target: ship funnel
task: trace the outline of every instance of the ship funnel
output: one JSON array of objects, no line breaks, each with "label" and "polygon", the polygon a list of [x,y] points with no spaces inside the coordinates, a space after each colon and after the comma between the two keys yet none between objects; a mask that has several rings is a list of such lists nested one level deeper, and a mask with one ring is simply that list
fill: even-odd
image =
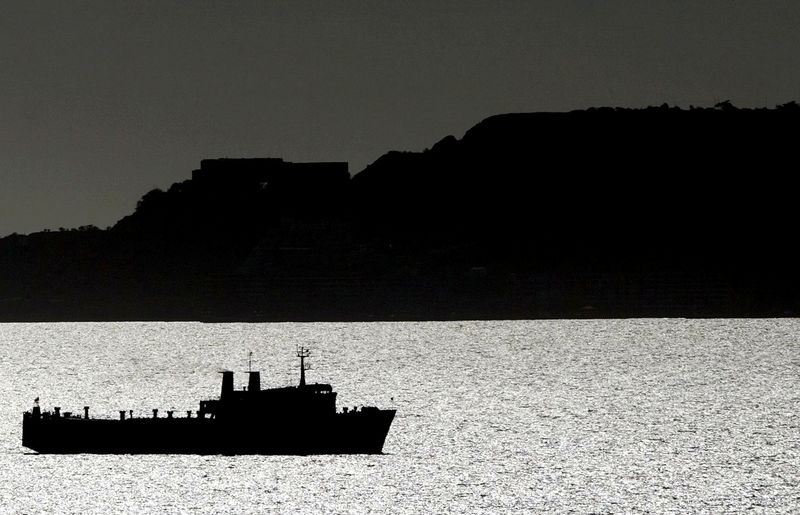
[{"label": "ship funnel", "polygon": [[222,371],[223,376],[221,393],[220,397],[221,399],[233,393],[233,379],[234,373],[231,371]]},{"label": "ship funnel", "polygon": [[249,371],[248,390],[250,392],[260,392],[260,372],[256,371]]}]

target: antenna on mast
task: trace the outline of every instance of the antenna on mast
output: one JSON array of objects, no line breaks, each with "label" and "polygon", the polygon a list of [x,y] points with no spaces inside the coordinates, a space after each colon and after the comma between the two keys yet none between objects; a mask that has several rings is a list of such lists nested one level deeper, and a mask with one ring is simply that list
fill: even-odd
[{"label": "antenna on mast", "polygon": [[305,370],[311,368],[305,364],[304,359],[310,357],[310,350],[300,345],[297,350],[296,354],[300,359],[300,369],[301,373],[300,382],[300,387],[304,387],[306,385],[305,376]]},{"label": "antenna on mast", "polygon": [[252,372],[252,358],[253,352],[251,351],[249,351],[248,360],[248,373]]}]

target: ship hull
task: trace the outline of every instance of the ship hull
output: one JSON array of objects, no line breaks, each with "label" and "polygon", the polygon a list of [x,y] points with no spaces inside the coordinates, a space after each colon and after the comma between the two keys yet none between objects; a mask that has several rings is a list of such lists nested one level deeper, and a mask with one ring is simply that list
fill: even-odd
[{"label": "ship hull", "polygon": [[349,454],[381,454],[385,439],[395,415],[395,410],[374,410],[332,414],[327,416],[309,417],[295,416],[264,418],[232,418],[227,420],[206,418],[132,418],[123,420],[93,419],[70,417],[36,417],[27,412],[23,418],[23,446],[40,453],[153,454],[261,454],[270,455]]}]

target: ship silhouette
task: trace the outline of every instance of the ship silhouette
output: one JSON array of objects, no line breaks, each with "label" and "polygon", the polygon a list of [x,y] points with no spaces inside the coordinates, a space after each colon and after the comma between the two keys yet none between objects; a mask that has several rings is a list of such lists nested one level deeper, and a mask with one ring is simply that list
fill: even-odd
[{"label": "ship silhouette", "polygon": [[87,406],[82,417],[54,408],[52,412],[42,411],[37,398],[31,411],[23,414],[22,445],[40,453],[157,454],[270,454],[299,455],[322,454],[379,454],[397,410],[366,407],[337,410],[336,403],[337,394],[328,383],[306,383],[305,376],[308,349],[300,347],[297,352],[300,362],[300,383],[296,386],[261,389],[259,371],[249,371],[248,386],[242,390],[234,390],[234,372],[223,371],[221,394],[218,399],[202,400],[195,415],[189,410],[184,417],[176,417],[170,410],[164,418],[154,409],[151,417],[133,417],[132,412],[120,411],[118,419],[91,418]]}]

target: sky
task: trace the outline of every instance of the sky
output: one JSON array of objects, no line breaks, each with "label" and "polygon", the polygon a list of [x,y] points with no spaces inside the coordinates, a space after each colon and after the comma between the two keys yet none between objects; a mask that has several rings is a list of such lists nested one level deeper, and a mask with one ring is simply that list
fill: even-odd
[{"label": "sky", "polygon": [[223,157],[280,157],[288,161],[348,161],[353,175],[389,150],[422,151],[449,134],[458,137],[487,116],[511,112],[565,111],[596,106],[644,107],[649,105],[710,106],[725,99],[740,107],[770,107],[800,98],[800,3],[796,0],[639,0],[415,1],[260,0],[212,1],[20,0],[4,2],[0,27],[0,235],[91,225],[105,228],[131,212],[142,194],[189,178],[201,159]]}]

